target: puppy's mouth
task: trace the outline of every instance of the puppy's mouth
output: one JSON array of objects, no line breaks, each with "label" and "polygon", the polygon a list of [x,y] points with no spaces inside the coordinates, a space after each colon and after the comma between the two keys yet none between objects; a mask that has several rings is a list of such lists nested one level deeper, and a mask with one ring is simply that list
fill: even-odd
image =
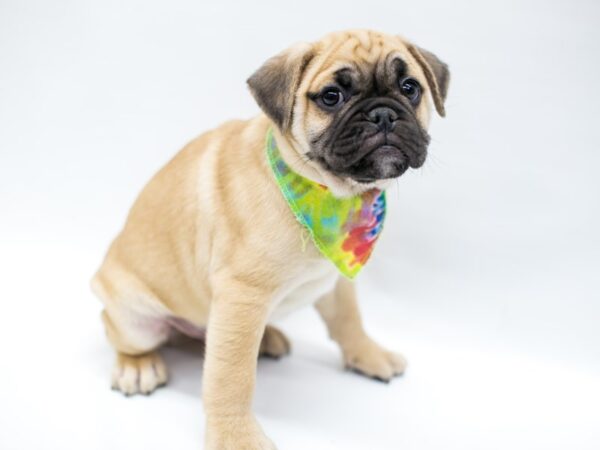
[{"label": "puppy's mouth", "polygon": [[381,141],[376,145],[367,150],[363,150],[363,154],[357,159],[348,164],[333,165],[326,158],[310,156],[318,160],[325,169],[338,176],[351,179],[356,182],[363,184],[368,184],[383,180],[392,179],[400,177],[410,168],[419,168],[424,164],[427,154],[426,149],[422,149],[417,153],[406,149],[386,139],[381,139]]},{"label": "puppy's mouth", "polygon": [[371,150],[365,155],[355,164],[350,167],[349,171],[349,177],[360,183],[366,184],[375,182],[380,180],[396,178],[402,175],[411,167],[409,155],[399,147],[392,144],[387,143]]}]

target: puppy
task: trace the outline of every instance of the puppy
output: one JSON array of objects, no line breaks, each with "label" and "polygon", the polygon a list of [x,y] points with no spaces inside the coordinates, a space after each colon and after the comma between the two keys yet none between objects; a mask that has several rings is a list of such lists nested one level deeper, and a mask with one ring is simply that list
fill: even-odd
[{"label": "puppy", "polygon": [[122,232],[115,238],[91,286],[104,305],[102,316],[108,339],[117,355],[111,384],[126,394],[149,393],[167,381],[167,369],[157,350],[175,330],[198,338],[206,334],[203,398],[206,415],[206,449],[275,449],[251,412],[258,354],[279,357],[289,352],[290,342],[270,323],[275,317],[313,303],[327,326],[330,337],[339,344],[346,368],[386,381],[406,370],[405,359],[374,342],[364,331],[351,278],[367,260],[380,229],[385,211],[384,188],[408,169],[421,167],[426,158],[431,100],[442,117],[449,79],[448,67],[434,55],[397,36],[362,30],[333,33],[316,42],[296,45],[271,58],[249,78],[247,85],[264,113],[247,121],[230,121],[192,141],[152,178],[132,207]]}]

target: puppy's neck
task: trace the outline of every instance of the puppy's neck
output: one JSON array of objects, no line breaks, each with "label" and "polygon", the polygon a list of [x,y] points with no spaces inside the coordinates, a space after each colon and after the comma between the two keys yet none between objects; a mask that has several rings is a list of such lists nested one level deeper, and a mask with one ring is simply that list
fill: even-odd
[{"label": "puppy's neck", "polygon": [[373,189],[384,190],[388,187],[390,180],[381,180],[371,183],[360,183],[349,178],[342,178],[328,171],[315,161],[311,160],[301,146],[291,137],[286,137],[273,125],[273,135],[282,157],[287,165],[296,173],[310,180],[328,187],[335,197],[345,198],[362,194]]}]

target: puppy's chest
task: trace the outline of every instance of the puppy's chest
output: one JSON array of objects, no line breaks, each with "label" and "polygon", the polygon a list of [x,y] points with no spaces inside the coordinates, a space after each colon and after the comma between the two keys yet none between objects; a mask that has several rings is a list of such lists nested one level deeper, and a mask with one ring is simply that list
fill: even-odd
[{"label": "puppy's chest", "polygon": [[311,264],[283,288],[275,303],[275,308],[271,316],[272,318],[277,319],[287,315],[296,310],[314,303],[325,294],[333,289],[339,276],[337,270],[327,261],[323,259]]}]

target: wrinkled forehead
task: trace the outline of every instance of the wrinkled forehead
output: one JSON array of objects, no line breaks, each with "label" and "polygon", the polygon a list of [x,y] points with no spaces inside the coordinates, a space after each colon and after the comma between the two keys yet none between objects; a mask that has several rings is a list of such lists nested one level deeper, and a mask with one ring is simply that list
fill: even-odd
[{"label": "wrinkled forehead", "polygon": [[332,35],[321,41],[318,53],[307,69],[303,82],[305,90],[309,92],[315,92],[332,83],[336,83],[341,85],[350,84],[354,86],[364,86],[370,84],[376,84],[383,85],[404,76],[413,76],[420,81],[424,81],[424,74],[401,38],[366,31],[364,32],[343,33]]}]

